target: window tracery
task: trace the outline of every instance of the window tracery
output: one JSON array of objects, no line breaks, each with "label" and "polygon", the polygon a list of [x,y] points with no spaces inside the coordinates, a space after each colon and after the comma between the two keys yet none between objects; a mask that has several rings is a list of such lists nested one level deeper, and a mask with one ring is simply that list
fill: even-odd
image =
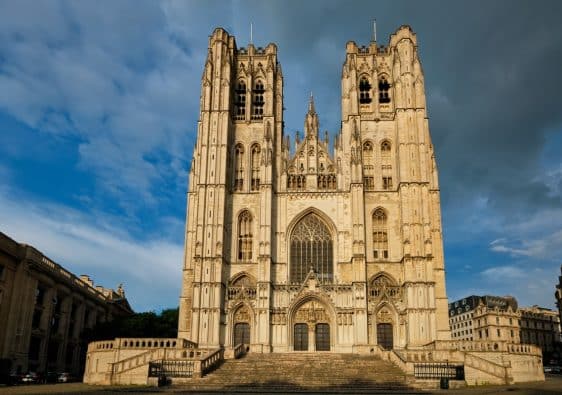
[{"label": "window tracery", "polygon": [[370,94],[371,89],[371,85],[367,77],[366,76],[362,76],[359,83],[359,87],[360,99],[359,97],[360,104],[367,104],[371,103],[372,100]]},{"label": "window tracery", "polygon": [[390,103],[390,94],[389,96],[390,85],[387,80],[385,76],[381,76],[379,80],[378,89],[379,87],[379,103],[383,104],[388,103]]},{"label": "window tracery", "polygon": [[246,112],[246,85],[244,81],[238,81],[235,90],[235,120],[244,120]]},{"label": "window tracery", "polygon": [[373,214],[372,219],[372,225],[373,251],[373,255],[375,259],[387,260],[389,256],[388,249],[387,217],[386,214],[382,208],[377,208]]},{"label": "window tracery", "polygon": [[291,260],[290,281],[293,283],[302,283],[306,277],[311,268],[315,270],[318,280],[323,283],[331,283],[333,280],[333,247],[332,236],[329,230],[322,220],[315,213],[310,213],[300,220],[294,229],[291,236],[290,253]]},{"label": "window tracery", "polygon": [[257,80],[254,86],[253,93],[253,99],[252,106],[253,110],[252,117],[253,120],[258,120],[263,118],[263,114],[264,104],[265,103],[264,98],[265,88],[263,83],[261,80]]},{"label": "window tracery", "polygon": [[390,278],[384,274],[380,274],[372,280],[369,286],[369,296],[372,298],[377,298],[386,295],[391,298],[395,298],[400,296],[400,287]]},{"label": "window tracery", "polygon": [[246,262],[252,260],[252,216],[248,210],[244,210],[239,216],[238,223],[238,260]]}]

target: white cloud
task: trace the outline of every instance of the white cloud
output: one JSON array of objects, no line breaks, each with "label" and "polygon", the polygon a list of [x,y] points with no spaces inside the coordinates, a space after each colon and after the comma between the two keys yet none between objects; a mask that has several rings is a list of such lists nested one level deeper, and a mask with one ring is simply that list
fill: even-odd
[{"label": "white cloud", "polygon": [[[112,7],[103,7],[85,2],[54,3],[20,1],[0,8],[0,89],[0,108],[31,127],[53,135],[68,134],[79,137],[79,167],[95,175],[99,187],[119,199],[122,206],[131,209],[135,202],[154,204],[156,185],[166,179],[174,181],[185,179],[189,140],[194,138],[198,102],[200,67],[205,55],[206,39],[201,37],[194,43],[174,29],[179,25],[169,23],[167,15],[158,3],[142,1],[112,3]],[[157,163],[152,159],[154,152],[165,152],[169,157]],[[193,57],[185,49],[192,45],[199,45]],[[186,184],[173,182],[182,189]]]},{"label": "white cloud", "polygon": [[76,275],[89,274],[97,284],[114,288],[120,283],[124,283],[128,298],[133,307],[140,311],[176,306],[178,303],[183,256],[183,246],[167,239],[135,240],[124,226],[100,215],[87,215],[67,207],[39,201],[17,199],[4,190],[0,192],[0,230],[17,241],[31,245]]}]

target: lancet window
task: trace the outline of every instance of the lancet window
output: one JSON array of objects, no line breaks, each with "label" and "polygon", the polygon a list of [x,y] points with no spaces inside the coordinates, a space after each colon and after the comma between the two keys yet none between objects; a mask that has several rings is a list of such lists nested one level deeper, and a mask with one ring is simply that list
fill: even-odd
[{"label": "lancet window", "polygon": [[235,120],[244,120],[246,112],[246,85],[244,81],[238,81],[235,90]]},{"label": "lancet window", "polygon": [[360,80],[359,85],[359,92],[360,96],[359,98],[360,104],[367,104],[371,103],[372,99],[371,98],[371,85],[367,77],[363,76]]},{"label": "lancet window", "polygon": [[363,145],[363,162],[364,178],[363,176],[365,190],[375,190],[374,177],[374,152],[373,145],[370,141],[366,141]]},{"label": "lancet window", "polygon": [[235,148],[235,172],[234,191],[243,191],[244,175],[244,148],[242,144],[237,144]]},{"label": "lancet window", "polygon": [[384,140],[381,144],[381,156],[384,158],[388,158],[390,157],[391,149],[391,144],[388,140]]},{"label": "lancet window", "polygon": [[315,213],[310,213],[300,220],[293,230],[290,240],[290,281],[293,283],[302,283],[312,267],[314,270],[319,281],[323,283],[331,283],[333,280],[333,245],[332,236],[326,224]]},{"label": "lancet window", "polygon": [[265,103],[264,99],[265,89],[263,83],[259,80],[257,80],[254,86],[253,92],[253,96],[252,109],[253,107],[252,119],[263,119],[264,102]]},{"label": "lancet window", "polygon": [[389,95],[390,85],[385,76],[381,76],[379,80],[378,89],[379,87],[379,103],[383,104],[386,103],[390,103],[390,93]]},{"label": "lancet window", "polygon": [[239,216],[238,223],[238,260],[246,262],[252,260],[252,216],[248,210],[244,210]]},{"label": "lancet window", "polygon": [[251,169],[252,173],[251,182],[251,191],[255,191],[259,190],[260,180],[260,156],[261,150],[259,144],[252,145],[251,154]]},{"label": "lancet window", "polygon": [[385,211],[381,208],[377,208],[373,214],[372,219],[372,227],[373,249],[373,255],[375,259],[385,260],[389,258],[388,247],[388,241],[387,218]]}]

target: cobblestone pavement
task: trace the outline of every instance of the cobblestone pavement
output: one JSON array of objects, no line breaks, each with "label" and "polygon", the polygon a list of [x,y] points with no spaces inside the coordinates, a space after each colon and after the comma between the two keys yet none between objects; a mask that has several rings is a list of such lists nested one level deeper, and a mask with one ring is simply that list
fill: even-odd
[{"label": "cobblestone pavement", "polygon": [[[166,387],[160,388],[140,386],[92,386],[80,383],[70,383],[68,384],[23,385],[11,387],[0,386],[0,394],[5,395],[74,394],[100,395],[121,394],[128,394],[179,393],[201,394],[222,393],[221,391],[191,392],[181,387]],[[562,375],[548,375],[545,382],[515,384],[511,386],[484,386],[459,389],[424,391],[421,393],[426,394],[436,394],[467,395],[482,394],[491,395],[495,394],[518,395],[539,395],[562,394]],[[343,394],[366,393],[364,392],[350,392],[338,390],[332,393]],[[320,391],[316,392],[306,392],[309,394],[321,394],[329,392],[327,391]],[[232,393],[258,393],[250,391],[233,391]],[[277,395],[290,394],[286,392],[273,392]],[[419,393],[421,392],[405,392],[401,391],[396,393]]]}]

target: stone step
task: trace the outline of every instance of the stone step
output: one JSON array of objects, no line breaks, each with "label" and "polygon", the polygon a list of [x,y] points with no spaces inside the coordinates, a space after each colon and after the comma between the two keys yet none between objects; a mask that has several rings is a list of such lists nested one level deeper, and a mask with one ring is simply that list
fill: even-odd
[{"label": "stone step", "polygon": [[318,353],[286,353],[282,354],[249,354],[239,360],[227,360],[218,369],[199,379],[194,379],[184,386],[186,390],[236,390],[262,392],[271,391],[283,391],[287,392],[313,390],[328,392],[352,391],[357,393],[370,392],[399,391],[408,391],[414,388],[410,385],[412,380],[390,362],[382,360],[375,356],[362,356],[350,354]]}]

